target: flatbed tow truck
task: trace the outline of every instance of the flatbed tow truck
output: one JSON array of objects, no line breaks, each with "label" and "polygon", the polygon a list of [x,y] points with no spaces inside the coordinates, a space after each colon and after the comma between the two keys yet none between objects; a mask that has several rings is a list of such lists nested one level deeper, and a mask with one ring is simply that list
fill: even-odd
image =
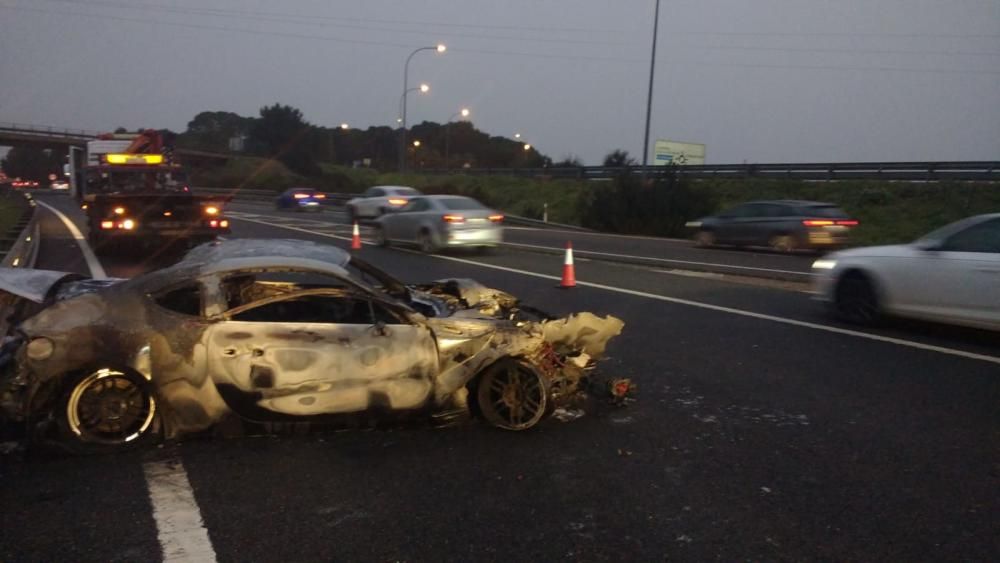
[{"label": "flatbed tow truck", "polygon": [[104,134],[87,143],[86,164],[74,174],[73,191],[87,217],[89,230],[88,240],[98,253],[109,253],[123,245],[160,247],[181,243],[191,246],[210,241],[229,232],[229,221],[224,214],[224,207],[230,198],[216,195],[196,195],[191,192],[187,174],[181,166],[172,160],[172,146],[165,146],[161,134],[153,129],[131,134]]}]

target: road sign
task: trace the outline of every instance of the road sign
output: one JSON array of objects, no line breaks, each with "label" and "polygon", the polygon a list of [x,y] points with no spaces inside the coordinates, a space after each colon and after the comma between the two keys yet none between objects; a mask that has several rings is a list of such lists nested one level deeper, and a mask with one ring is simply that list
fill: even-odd
[{"label": "road sign", "polygon": [[705,161],[705,144],[680,142],[660,139],[655,142],[654,149],[654,165],[703,165]]}]

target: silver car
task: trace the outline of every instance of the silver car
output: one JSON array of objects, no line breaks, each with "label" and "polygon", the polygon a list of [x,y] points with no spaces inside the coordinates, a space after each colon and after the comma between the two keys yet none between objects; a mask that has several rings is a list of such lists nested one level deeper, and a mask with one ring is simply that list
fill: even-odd
[{"label": "silver car", "polygon": [[380,217],[375,224],[376,239],[380,245],[387,246],[393,243],[416,244],[423,251],[429,253],[448,247],[474,247],[485,248],[498,246],[503,240],[503,215],[471,198],[451,195],[434,195],[411,198],[408,204],[398,211]]},{"label": "silver car", "polygon": [[419,191],[407,186],[373,186],[357,197],[351,199],[344,205],[350,222],[372,219],[401,208],[407,204],[410,198],[422,195]]},{"label": "silver car", "polygon": [[[559,404],[572,402],[578,391],[593,390],[592,367],[624,324],[618,319],[583,312],[557,319],[520,304],[514,296],[467,279],[449,279],[409,287],[338,248],[304,241],[237,239],[200,246],[175,265],[127,280],[90,280],[76,274],[0,267],[0,397],[0,428],[22,427],[31,441],[59,444],[71,451],[107,451],[205,430],[225,418],[268,422],[355,422],[467,412],[503,429],[522,430],[535,426]],[[612,398],[626,395],[629,385],[621,380],[607,382]]]}]

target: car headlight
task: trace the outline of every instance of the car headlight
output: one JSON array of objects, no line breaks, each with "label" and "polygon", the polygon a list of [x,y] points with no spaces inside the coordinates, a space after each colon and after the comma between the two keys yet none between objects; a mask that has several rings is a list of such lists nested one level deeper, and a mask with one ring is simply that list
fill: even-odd
[{"label": "car headlight", "polygon": [[50,339],[43,337],[36,337],[29,342],[26,349],[26,353],[29,359],[39,361],[47,359],[54,353],[54,344]]},{"label": "car headlight", "polygon": [[825,259],[817,259],[812,265],[812,269],[827,270],[831,270],[835,268],[837,264],[837,260]]}]

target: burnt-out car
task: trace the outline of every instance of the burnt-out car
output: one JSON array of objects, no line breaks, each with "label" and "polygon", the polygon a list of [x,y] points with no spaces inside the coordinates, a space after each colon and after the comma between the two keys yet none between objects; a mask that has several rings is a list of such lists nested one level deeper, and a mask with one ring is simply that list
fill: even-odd
[{"label": "burnt-out car", "polygon": [[622,331],[621,320],[581,312],[558,320],[521,305],[512,295],[460,278],[410,287],[336,247],[295,240],[240,240],[212,242],[192,250],[176,265],[126,280],[94,280],[57,272],[7,269],[0,273],[0,290],[5,335],[0,400],[7,420],[24,426],[29,437],[81,449],[107,450],[204,430],[230,416],[261,422],[334,422],[344,418],[374,419],[468,411],[500,429],[521,430],[533,427],[591,380],[590,372],[609,340]]}]

